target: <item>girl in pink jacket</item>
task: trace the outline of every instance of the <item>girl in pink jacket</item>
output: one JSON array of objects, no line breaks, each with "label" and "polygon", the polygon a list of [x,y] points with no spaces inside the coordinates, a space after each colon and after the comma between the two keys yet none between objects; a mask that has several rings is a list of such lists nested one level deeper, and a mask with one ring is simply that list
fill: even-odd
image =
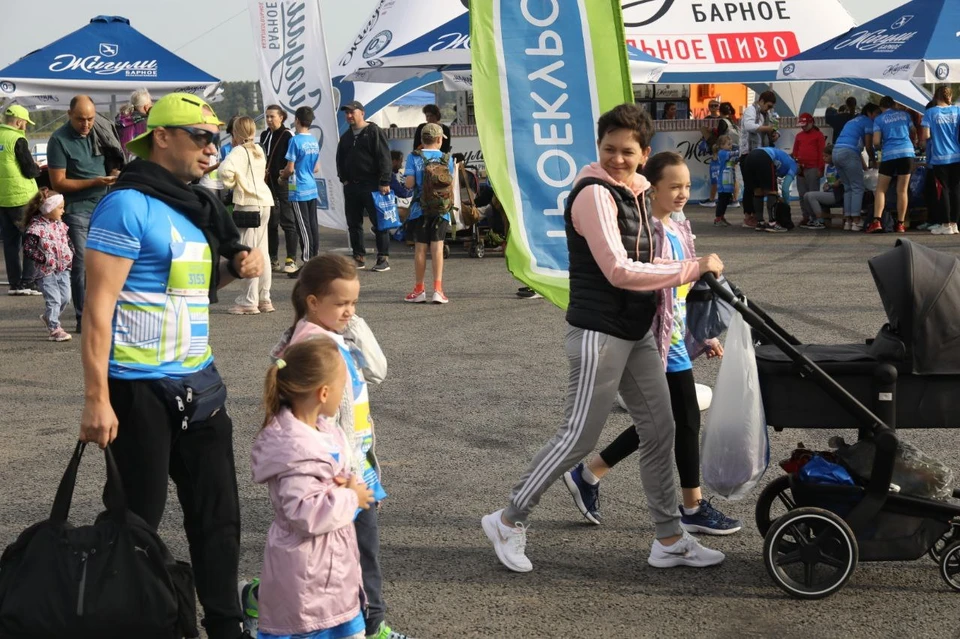
[{"label": "girl in pink jacket", "polygon": [[357,509],[368,509],[374,500],[372,492],[349,468],[350,449],[340,429],[333,423],[346,383],[346,367],[337,346],[331,339],[319,338],[292,345],[267,372],[264,395],[266,419],[252,450],[252,469],[254,482],[267,484],[276,517],[268,532],[259,591],[259,639],[353,639],[365,637],[365,624],[361,609],[362,592],[358,545],[353,520]]}]

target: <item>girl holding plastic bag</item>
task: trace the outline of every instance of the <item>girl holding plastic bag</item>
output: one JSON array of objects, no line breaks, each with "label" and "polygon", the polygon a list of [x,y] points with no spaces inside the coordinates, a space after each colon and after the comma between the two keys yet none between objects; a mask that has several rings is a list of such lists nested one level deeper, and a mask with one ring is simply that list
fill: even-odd
[{"label": "girl holding plastic bag", "polygon": [[[735,533],[742,528],[741,522],[726,516],[703,498],[700,486],[700,411],[694,379],[692,360],[704,352],[708,358],[723,357],[723,348],[715,338],[699,344],[693,342],[686,328],[686,297],[689,283],[665,291],[660,295],[653,330],[665,369],[675,427],[674,453],[682,492],[681,526],[687,532],[723,535]],[[696,258],[692,233],[687,220],[677,221],[689,197],[690,174],[683,157],[674,152],[663,152],[652,157],[644,167],[644,174],[651,184],[650,195],[656,253],[655,263]],[[637,430],[631,425],[597,456],[565,473],[564,481],[581,513],[591,523],[600,524],[599,481],[615,465],[638,450],[640,442]]]},{"label": "girl holding plastic bag", "polygon": [[598,122],[598,161],[582,168],[567,202],[564,217],[570,256],[570,303],[567,310],[566,352],[570,366],[564,417],[555,435],[540,449],[512,491],[506,507],[482,517],[481,525],[499,560],[513,572],[530,572],[533,567],[525,553],[527,520],[547,488],[595,447],[619,389],[639,433],[642,486],[656,531],[647,563],[660,569],[680,566],[703,567],[722,563],[724,554],[703,546],[681,528],[672,458],[674,430],[665,375],[652,327],[661,290],[695,282],[706,272],[721,273],[724,265],[716,255],[680,261],[656,260],[652,231],[642,197],[651,184],[635,171],[647,160],[654,128],[648,114],[634,104],[623,104],[602,115]]}]

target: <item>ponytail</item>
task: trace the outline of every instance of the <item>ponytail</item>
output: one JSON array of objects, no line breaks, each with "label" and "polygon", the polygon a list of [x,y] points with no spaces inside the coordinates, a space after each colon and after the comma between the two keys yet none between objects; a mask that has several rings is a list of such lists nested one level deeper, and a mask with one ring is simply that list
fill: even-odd
[{"label": "ponytail", "polygon": [[281,358],[269,367],[265,377],[263,398],[265,417],[261,429],[267,426],[283,407],[291,407],[294,400],[314,392],[319,388],[333,383],[337,375],[346,375],[346,368],[338,346],[333,340],[327,337],[318,337],[288,347]]},{"label": "ponytail", "polygon": [[265,411],[265,417],[261,429],[266,427],[271,420],[279,413],[281,406],[281,399],[279,394],[278,381],[279,368],[277,363],[273,363],[268,369],[265,380],[263,399]]}]

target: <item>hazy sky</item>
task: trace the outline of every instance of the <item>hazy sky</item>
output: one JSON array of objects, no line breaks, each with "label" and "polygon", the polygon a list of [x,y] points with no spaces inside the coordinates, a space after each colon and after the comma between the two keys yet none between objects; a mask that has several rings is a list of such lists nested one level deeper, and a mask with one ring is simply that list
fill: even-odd
[{"label": "hazy sky", "polygon": [[[81,27],[96,15],[120,15],[126,17],[136,29],[207,72],[224,80],[255,80],[257,73],[253,49],[250,19],[247,12],[247,0],[217,0],[213,3],[191,0],[34,0],[26,5],[17,5],[30,9],[7,14],[8,21],[0,45],[0,68],[31,52]],[[320,0],[329,55],[333,58],[352,40],[376,4],[377,0]],[[856,21],[862,22],[904,3],[907,0],[840,0]],[[457,0],[417,0],[424,3],[448,2]],[[1,0],[5,4],[15,0]]]}]

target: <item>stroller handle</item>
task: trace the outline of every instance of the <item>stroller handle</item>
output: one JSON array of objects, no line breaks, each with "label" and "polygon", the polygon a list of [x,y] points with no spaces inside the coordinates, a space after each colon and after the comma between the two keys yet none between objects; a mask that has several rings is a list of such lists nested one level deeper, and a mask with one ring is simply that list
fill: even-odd
[{"label": "stroller handle", "polygon": [[752,328],[761,334],[782,351],[799,367],[802,375],[809,376],[829,395],[853,415],[862,424],[869,425],[875,436],[875,442],[878,448],[894,452],[897,444],[896,434],[887,424],[861,403],[837,382],[796,348],[799,344],[793,344],[772,327],[737,295],[741,292],[728,279],[727,283],[738,293],[735,294],[721,284],[713,273],[705,273],[702,278],[716,295],[732,306]]}]

